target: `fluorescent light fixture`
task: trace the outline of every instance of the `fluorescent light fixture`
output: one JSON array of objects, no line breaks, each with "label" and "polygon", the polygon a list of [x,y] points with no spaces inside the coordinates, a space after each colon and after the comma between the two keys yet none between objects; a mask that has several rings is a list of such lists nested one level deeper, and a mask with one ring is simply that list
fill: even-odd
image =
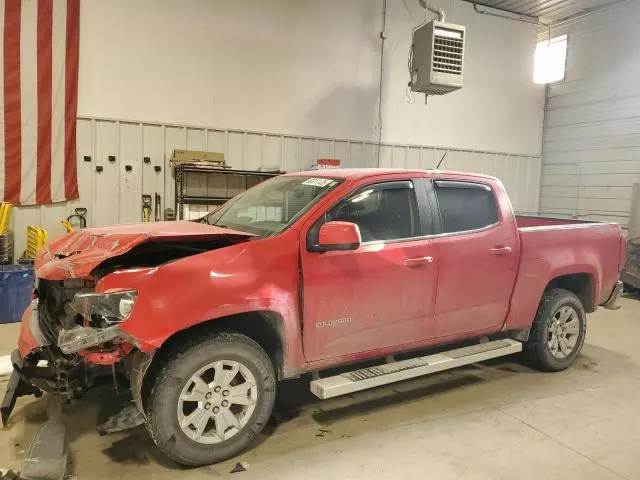
[{"label": "fluorescent light fixture", "polygon": [[565,72],[567,48],[567,35],[562,35],[551,39],[542,41],[537,43],[534,59],[534,83],[541,84],[546,84],[556,82],[563,80],[565,76]]}]

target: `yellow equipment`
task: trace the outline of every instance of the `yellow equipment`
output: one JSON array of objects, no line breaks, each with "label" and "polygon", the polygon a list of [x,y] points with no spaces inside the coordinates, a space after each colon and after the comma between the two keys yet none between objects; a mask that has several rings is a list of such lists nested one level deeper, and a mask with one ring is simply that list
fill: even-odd
[{"label": "yellow equipment", "polygon": [[35,259],[38,252],[46,245],[48,236],[46,230],[42,228],[37,226],[29,225],[27,228],[27,246],[24,254],[24,258]]},{"label": "yellow equipment", "polygon": [[150,222],[150,216],[152,208],[152,199],[151,195],[142,195],[142,218],[143,222]]},{"label": "yellow equipment", "polygon": [[75,231],[74,227],[73,226],[70,222],[69,220],[65,219],[66,220],[62,220],[61,223],[65,229],[67,233],[69,233]]},{"label": "yellow equipment", "polygon": [[4,202],[0,204],[0,235],[4,234],[8,231],[11,219],[11,215],[13,207],[11,203]]}]

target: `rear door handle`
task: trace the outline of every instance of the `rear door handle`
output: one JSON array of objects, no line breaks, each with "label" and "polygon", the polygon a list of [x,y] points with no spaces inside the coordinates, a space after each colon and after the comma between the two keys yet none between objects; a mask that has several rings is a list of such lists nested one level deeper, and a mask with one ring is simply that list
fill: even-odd
[{"label": "rear door handle", "polygon": [[512,252],[512,248],[508,246],[498,246],[491,248],[489,251],[490,254],[495,255],[502,255],[507,254]]},{"label": "rear door handle", "polygon": [[404,264],[405,266],[410,268],[424,266],[433,263],[433,257],[429,256],[424,256],[426,257],[418,257],[408,258],[404,260]]}]

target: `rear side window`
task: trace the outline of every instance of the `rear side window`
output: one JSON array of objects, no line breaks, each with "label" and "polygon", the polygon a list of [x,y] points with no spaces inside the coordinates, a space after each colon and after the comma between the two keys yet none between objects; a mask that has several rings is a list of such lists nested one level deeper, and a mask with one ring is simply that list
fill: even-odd
[{"label": "rear side window", "polygon": [[443,233],[459,232],[479,229],[498,223],[497,207],[493,193],[489,186],[477,183],[449,181],[436,181],[434,184],[440,212]]}]

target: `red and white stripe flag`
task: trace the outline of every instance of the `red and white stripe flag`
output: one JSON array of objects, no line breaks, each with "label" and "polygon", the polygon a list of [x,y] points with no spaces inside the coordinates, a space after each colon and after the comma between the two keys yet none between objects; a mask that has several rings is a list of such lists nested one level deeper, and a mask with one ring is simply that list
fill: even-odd
[{"label": "red and white stripe flag", "polygon": [[79,43],[79,0],[0,0],[0,18],[3,22],[3,32],[0,38],[0,51],[3,57],[0,67],[0,111],[3,115],[0,127],[0,200],[23,205],[45,204],[78,198],[76,155],[76,126]]}]

